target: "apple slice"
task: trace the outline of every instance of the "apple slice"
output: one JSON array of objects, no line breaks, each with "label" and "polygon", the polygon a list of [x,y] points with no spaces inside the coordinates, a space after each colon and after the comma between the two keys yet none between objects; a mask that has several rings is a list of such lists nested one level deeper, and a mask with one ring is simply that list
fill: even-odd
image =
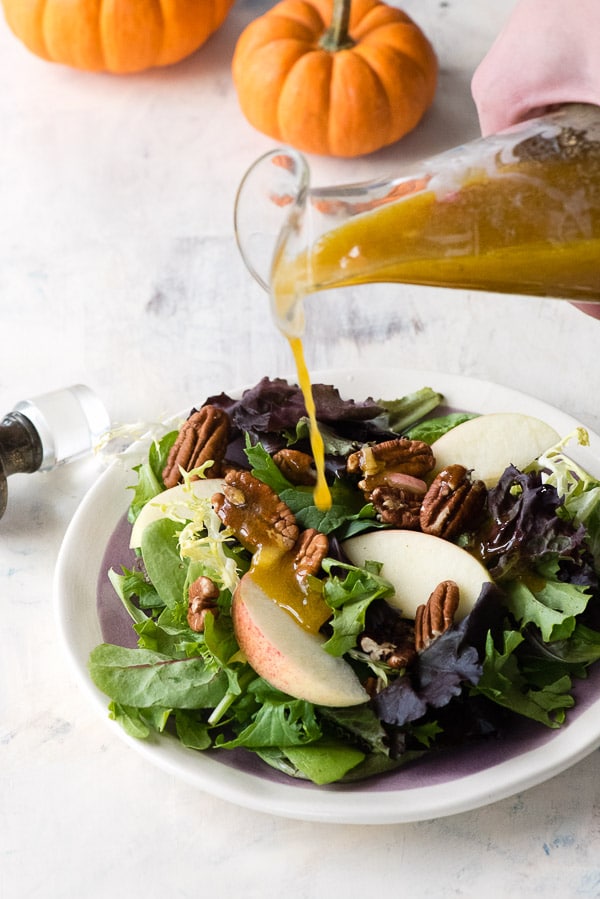
[{"label": "apple slice", "polygon": [[343,548],[352,563],[359,566],[370,560],[382,563],[381,575],[393,584],[396,595],[386,600],[390,605],[400,610],[405,618],[414,618],[417,606],[426,602],[437,585],[444,580],[454,580],[459,587],[460,603],[455,617],[457,621],[466,616],[477,600],[484,584],[493,581],[486,568],[468,552],[449,541],[417,531],[401,530],[379,530],[356,536],[344,541]]},{"label": "apple slice", "polygon": [[142,509],[133,526],[130,538],[130,548],[137,548],[141,547],[142,534],[147,525],[156,520],[167,517],[176,519],[190,517],[189,502],[191,497],[210,499],[215,494],[222,490],[224,482],[221,478],[202,478],[190,482],[189,488],[184,484],[178,484],[162,492],[146,503]]},{"label": "apple slice", "polygon": [[324,640],[321,635],[308,632],[295,622],[289,613],[263,591],[261,587],[248,572],[241,579],[233,597],[232,612],[234,631],[240,647],[253,669],[273,686],[294,697],[328,707],[346,707],[360,704],[368,701],[368,696],[350,665],[341,658],[330,655],[322,647]]},{"label": "apple slice", "polygon": [[550,426],[539,419],[525,414],[510,413],[491,413],[466,421],[449,431],[432,444],[436,464],[433,475],[451,464],[460,464],[473,471],[473,477],[483,480],[488,487],[494,486],[508,465],[513,464],[521,470],[561,439],[560,435]]}]

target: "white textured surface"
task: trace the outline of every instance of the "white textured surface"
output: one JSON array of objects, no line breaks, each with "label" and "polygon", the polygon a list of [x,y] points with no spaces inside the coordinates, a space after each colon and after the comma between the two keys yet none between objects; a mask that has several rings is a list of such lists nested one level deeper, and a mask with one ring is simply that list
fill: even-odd
[{"label": "white textured surface", "polygon": [[[250,128],[240,115],[228,72],[232,50],[240,31],[265,5],[240,0],[222,29],[194,57],[168,71],[121,79],[75,72],[37,60],[18,43],[0,20],[0,200],[1,412],[23,397],[82,380],[102,395],[115,421],[154,420],[202,399],[211,392],[291,370],[289,351],[269,321],[265,298],[247,275],[236,252],[232,230],[233,196],[246,166],[273,144]],[[46,475],[12,477],[8,512],[0,522],[0,586],[3,626],[0,659],[0,895],[5,899],[128,896],[194,896],[308,899],[336,892],[350,897],[397,892],[412,896],[600,896],[600,755],[596,753],[547,784],[478,811],[424,823],[380,828],[300,823],[249,812],[197,792],[143,763],[101,722],[71,678],[56,637],[50,595],[53,568],[62,535],[97,466],[90,461]],[[600,383],[599,324],[565,303],[382,287],[372,291],[376,299],[361,307],[357,291],[344,303],[323,306],[320,331],[311,335],[308,360],[313,367],[372,367],[401,365],[476,376],[528,391],[600,429],[596,387]],[[312,159],[315,182],[360,180],[477,135],[477,123],[469,92],[469,77],[513,5],[512,0],[406,0],[404,6],[430,34],[441,60],[441,82],[435,106],[418,130],[401,144],[359,162]]]}]

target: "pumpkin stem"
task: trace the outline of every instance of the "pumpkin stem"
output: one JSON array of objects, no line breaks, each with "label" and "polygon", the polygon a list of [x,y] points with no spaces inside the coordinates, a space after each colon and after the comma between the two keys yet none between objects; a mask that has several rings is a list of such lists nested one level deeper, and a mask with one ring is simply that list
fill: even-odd
[{"label": "pumpkin stem", "polygon": [[351,8],[351,0],[334,0],[333,5],[331,25],[323,34],[319,42],[321,47],[325,50],[333,52],[353,47],[357,43],[349,36],[349,24]]}]

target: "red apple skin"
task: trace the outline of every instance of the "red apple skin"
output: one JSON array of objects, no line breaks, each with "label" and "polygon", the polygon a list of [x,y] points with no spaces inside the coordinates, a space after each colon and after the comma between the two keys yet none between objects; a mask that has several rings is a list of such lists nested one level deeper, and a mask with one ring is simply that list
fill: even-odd
[{"label": "red apple skin", "polygon": [[368,700],[368,696],[351,667],[342,659],[329,655],[322,647],[324,640],[320,635],[310,633],[297,624],[289,614],[263,591],[249,573],[242,578],[234,594],[232,605],[232,619],[238,644],[254,670],[274,687],[296,698],[303,699],[322,706],[343,707],[361,704]]}]

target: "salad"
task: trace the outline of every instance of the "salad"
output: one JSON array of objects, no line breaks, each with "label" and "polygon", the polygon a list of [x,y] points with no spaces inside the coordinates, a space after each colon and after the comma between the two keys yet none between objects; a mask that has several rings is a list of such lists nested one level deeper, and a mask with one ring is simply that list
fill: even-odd
[{"label": "salad", "polygon": [[543,423],[525,416],[483,416],[445,409],[442,396],[428,387],[394,400],[346,400],[330,385],[313,385],[319,427],[324,440],[331,506],[323,512],[314,503],[306,412],[299,388],[281,379],[264,379],[237,399],[224,394],[211,397],[178,428],[153,441],[146,460],[137,467],[128,515],[137,562],[108,574],[137,634],[137,648],[102,643],[91,652],[88,666],[95,685],[109,697],[110,715],[131,735],[141,739],[168,732],[192,750],[218,752],[243,748],[284,774],[319,784],[354,781],[382,774],[455,746],[501,738],[525,717],[548,729],[564,726],[575,703],[575,684],[600,657],[600,484],[565,454],[569,442],[587,443],[583,428],[562,440]]}]

